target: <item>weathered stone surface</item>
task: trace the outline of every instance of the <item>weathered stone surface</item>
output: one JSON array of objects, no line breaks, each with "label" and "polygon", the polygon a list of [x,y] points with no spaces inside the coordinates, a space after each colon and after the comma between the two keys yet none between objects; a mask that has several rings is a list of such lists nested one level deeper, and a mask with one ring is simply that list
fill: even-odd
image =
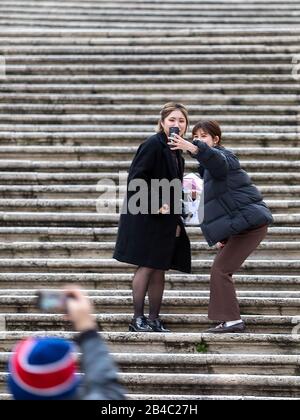
[{"label": "weathered stone surface", "polygon": [[[41,314],[36,307],[36,291],[41,288],[57,289],[71,282],[84,287],[95,304],[98,322],[121,369],[120,378],[127,388],[129,399],[253,400],[299,399],[300,391],[299,371],[300,243],[300,220],[299,75],[300,9],[298,0],[237,1],[233,3],[216,0],[130,0],[42,1],[40,9],[33,0],[2,0],[0,6],[0,47],[6,62],[6,78],[1,73],[0,122],[0,400],[9,399],[5,386],[7,360],[14,344],[25,336],[50,334],[69,338],[73,336],[72,328],[60,314]],[[162,316],[173,332],[169,334],[134,334],[126,332],[132,315],[131,280],[135,267],[111,260],[117,232],[119,215],[96,213],[96,201],[100,195],[97,184],[100,179],[118,181],[121,170],[123,182],[138,145],[154,131],[162,104],[170,100],[184,102],[191,112],[191,126],[201,118],[219,120],[223,129],[224,145],[235,152],[274,212],[275,223],[265,240],[234,277],[244,319],[248,325],[247,335],[214,336],[203,333],[211,324],[207,318],[209,291],[209,273],[216,250],[208,248],[198,226],[188,228],[193,250],[193,274],[167,273]],[[186,172],[196,171],[196,162],[187,157]],[[124,192],[124,185],[116,191]]]}]

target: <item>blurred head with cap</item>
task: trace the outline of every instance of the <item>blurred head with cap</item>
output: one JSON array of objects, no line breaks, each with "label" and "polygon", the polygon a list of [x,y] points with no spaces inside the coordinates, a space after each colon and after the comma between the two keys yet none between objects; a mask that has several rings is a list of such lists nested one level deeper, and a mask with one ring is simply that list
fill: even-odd
[{"label": "blurred head with cap", "polygon": [[21,341],[16,347],[9,361],[9,373],[8,386],[15,400],[57,400],[72,399],[76,392],[79,382],[76,372],[76,357],[73,345],[68,341],[58,338],[45,337],[47,338],[31,338]]}]

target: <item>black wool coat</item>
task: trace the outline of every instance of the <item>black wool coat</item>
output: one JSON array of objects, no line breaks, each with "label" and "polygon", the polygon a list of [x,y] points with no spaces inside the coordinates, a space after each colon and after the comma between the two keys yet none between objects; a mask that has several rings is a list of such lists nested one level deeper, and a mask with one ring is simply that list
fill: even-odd
[{"label": "black wool coat", "polygon": [[252,182],[248,174],[242,169],[239,161],[233,152],[220,146],[212,148],[203,142],[197,140],[193,142],[199,149],[198,155],[191,155],[200,162],[199,172],[204,181],[204,219],[201,225],[202,232],[210,246],[214,245],[218,242],[245,231],[259,226],[272,224],[274,221],[271,212],[265,203],[261,194],[257,188]]},{"label": "black wool coat", "polygon": [[[147,267],[166,271],[172,269],[187,273],[191,273],[191,251],[190,242],[185,230],[181,217],[172,211],[173,207],[170,201],[171,213],[166,215],[158,214],[132,214],[122,211],[119,223],[118,235],[114,255],[116,260],[142,267]],[[167,142],[167,136],[162,132],[149,138],[139,147],[129,170],[128,185],[132,180],[141,179],[146,181],[149,186],[149,203],[152,195],[150,184],[153,179],[161,180],[166,179],[170,181],[177,179],[183,180],[184,168],[184,160],[181,152],[177,152],[178,168]],[[129,201],[134,193],[127,188],[127,193],[124,205],[126,210]],[[178,224],[181,228],[181,236],[176,239],[176,231]],[[157,212],[163,203],[160,196]]]}]

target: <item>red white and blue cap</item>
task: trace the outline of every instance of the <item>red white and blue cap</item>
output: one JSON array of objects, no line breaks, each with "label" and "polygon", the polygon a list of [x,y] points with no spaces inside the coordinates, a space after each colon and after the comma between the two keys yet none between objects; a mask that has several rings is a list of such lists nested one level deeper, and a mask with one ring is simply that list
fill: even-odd
[{"label": "red white and blue cap", "polygon": [[17,345],[9,362],[9,373],[8,386],[15,400],[56,400],[72,398],[76,392],[79,382],[76,365],[76,357],[73,345],[69,342],[65,340],[57,338],[45,337],[47,338],[30,338],[22,341]]}]

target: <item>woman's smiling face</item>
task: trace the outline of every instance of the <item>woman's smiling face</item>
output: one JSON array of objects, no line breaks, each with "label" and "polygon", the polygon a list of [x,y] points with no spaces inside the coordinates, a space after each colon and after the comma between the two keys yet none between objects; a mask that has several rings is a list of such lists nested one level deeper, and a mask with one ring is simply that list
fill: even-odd
[{"label": "woman's smiling face", "polygon": [[180,132],[180,136],[184,136],[187,128],[187,122],[185,117],[183,113],[179,110],[176,110],[171,113],[165,119],[162,123],[163,128],[166,135],[169,136],[169,131],[171,127],[178,127]]},{"label": "woman's smiling face", "polygon": [[216,142],[218,143],[219,139],[218,137],[213,138],[210,134],[201,129],[199,129],[194,135],[193,139],[200,139],[209,146],[212,147],[214,147]]}]

